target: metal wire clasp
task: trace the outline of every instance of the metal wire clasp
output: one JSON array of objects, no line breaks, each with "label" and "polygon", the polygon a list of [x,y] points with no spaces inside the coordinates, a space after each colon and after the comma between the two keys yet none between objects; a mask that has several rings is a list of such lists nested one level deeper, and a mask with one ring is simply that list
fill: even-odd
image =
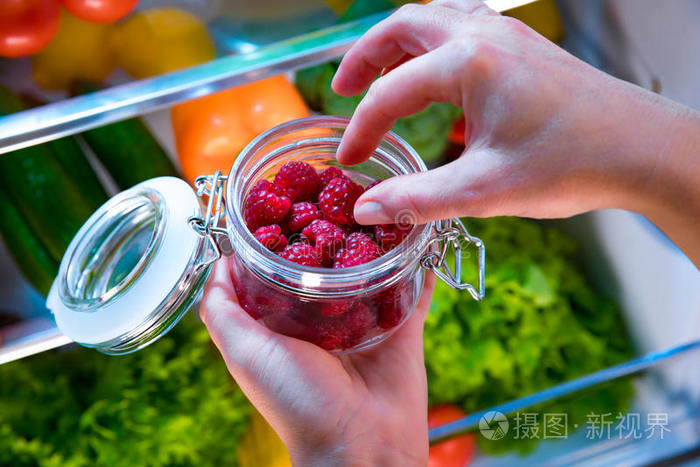
[{"label": "metal wire clasp", "polygon": [[197,267],[201,268],[209,266],[222,256],[222,248],[216,237],[221,236],[228,239],[228,234],[225,228],[219,227],[219,223],[224,212],[224,198],[223,191],[227,177],[223,175],[220,171],[216,171],[213,175],[201,176],[197,177],[194,182],[196,193],[198,197],[208,196],[208,200],[204,219],[197,216],[193,216],[188,219],[188,223],[193,230],[200,236],[208,239],[213,251],[213,255],[203,260]]},{"label": "metal wire clasp", "polygon": [[[482,300],[485,295],[484,279],[485,275],[485,246],[481,239],[471,236],[464,225],[459,219],[455,218],[436,222],[433,235],[429,241],[425,255],[421,259],[421,266],[425,269],[430,270],[450,286],[459,290],[467,290],[476,301]],[[472,284],[462,282],[461,278],[462,266],[461,262],[462,252],[470,244],[475,244],[477,251],[478,284],[476,289]],[[453,272],[446,260],[450,247],[454,250],[455,263]]]}]

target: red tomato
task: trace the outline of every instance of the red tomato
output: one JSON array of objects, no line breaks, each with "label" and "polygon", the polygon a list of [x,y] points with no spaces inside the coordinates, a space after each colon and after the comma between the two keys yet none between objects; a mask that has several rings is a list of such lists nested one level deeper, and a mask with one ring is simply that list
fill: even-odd
[{"label": "red tomato", "polygon": [[134,9],[139,0],[61,0],[66,9],[75,16],[85,21],[99,23],[109,23],[114,22],[128,15]]},{"label": "red tomato", "polygon": [[[471,461],[475,445],[475,438],[474,434],[468,433],[430,446],[429,453],[428,467],[463,467]],[[430,429],[439,426],[466,416],[466,413],[456,406],[447,404],[432,406],[428,413],[428,423]]]},{"label": "red tomato", "polygon": [[60,6],[57,0],[0,0],[0,56],[9,57],[17,57],[29,55],[39,52],[51,41],[58,29],[60,10]]}]

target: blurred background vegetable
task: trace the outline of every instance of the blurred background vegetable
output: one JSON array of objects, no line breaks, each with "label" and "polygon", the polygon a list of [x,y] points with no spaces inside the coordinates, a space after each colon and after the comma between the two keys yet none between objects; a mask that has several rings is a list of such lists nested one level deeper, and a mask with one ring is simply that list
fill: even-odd
[{"label": "blurred background vegetable", "polygon": [[[105,167],[119,188],[123,190],[128,188],[148,179],[160,176],[180,176],[172,161],[141,118],[135,117],[88,130],[81,134],[82,137],[98,159]],[[80,94],[97,91],[99,88],[89,83],[81,82],[73,90]]]},{"label": "blurred background vegetable", "polygon": [[138,12],[116,26],[110,38],[110,46],[116,57],[118,65],[135,78],[139,79],[181,69],[212,60],[215,55],[214,45],[204,23],[191,13],[174,7],[161,7]]},{"label": "blurred background vegetable", "polygon": [[61,0],[64,7],[74,16],[83,20],[96,23],[111,23],[123,18],[131,12],[136,6],[139,0]]},{"label": "blurred background vegetable", "polygon": [[236,465],[237,446],[248,425],[250,406],[229,375],[222,360],[211,343],[204,327],[189,314],[172,332],[155,344],[137,353],[117,358],[105,356],[89,349],[50,352],[0,366],[0,465],[25,466],[82,466],[107,465],[116,467],[193,465],[202,466]]},{"label": "blurred background vegetable", "polygon": [[[468,412],[475,412],[627,360],[633,355],[619,309],[614,302],[594,292],[581,273],[576,262],[576,244],[562,232],[539,225],[529,220],[513,218],[487,219],[464,219],[471,233],[481,238],[487,246],[486,300],[478,302],[438,281],[425,328],[424,344],[430,404],[456,403]],[[584,426],[587,413],[624,413],[633,393],[631,383],[623,380],[606,387],[601,387],[565,400],[558,400],[547,408],[549,412],[567,413],[571,432],[574,424]],[[503,452],[514,449],[525,453],[534,447],[537,440],[514,438],[511,432],[496,444],[479,438],[479,447],[489,452]],[[473,263],[465,260],[466,277],[475,280]]]},{"label": "blurred background vegetable", "polygon": [[85,21],[63,11],[61,14],[59,30],[48,46],[32,58],[32,74],[38,85],[46,89],[59,90],[68,90],[75,81],[84,80],[101,83],[115,69],[116,63],[114,56],[106,45],[112,26],[92,23]]},{"label": "blurred background vegetable", "polygon": [[0,56],[7,57],[18,57],[30,55],[39,52],[50,42],[58,29],[60,8],[58,0],[1,0],[0,5]]},{"label": "blurred background vegetable", "polygon": [[[448,440],[437,443],[430,446],[429,451],[428,467],[464,467],[470,463],[474,455],[475,443],[475,435],[471,433],[467,433],[455,437]],[[467,415],[462,409],[454,405],[448,404],[440,404],[430,408],[428,412],[428,425],[431,429],[462,418]]]},{"label": "blurred background vegetable", "polygon": [[185,178],[191,183],[199,175],[213,174],[217,169],[227,174],[238,153],[253,139],[262,132],[287,121],[308,116],[309,112],[302,98],[293,85],[284,76],[279,75],[222,91],[173,106],[171,110],[171,119],[177,147],[178,157]]}]

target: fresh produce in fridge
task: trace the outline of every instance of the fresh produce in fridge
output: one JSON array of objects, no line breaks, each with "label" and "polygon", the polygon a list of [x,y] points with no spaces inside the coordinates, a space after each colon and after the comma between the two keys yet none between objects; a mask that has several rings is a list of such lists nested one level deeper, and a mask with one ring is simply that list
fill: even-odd
[{"label": "fresh produce in fridge", "polygon": [[[470,463],[473,458],[476,440],[475,435],[471,433],[466,433],[429,446],[429,452],[428,467],[465,467]],[[460,408],[451,404],[440,404],[430,408],[428,412],[428,425],[430,429],[455,421],[468,415]]]},{"label": "fresh produce in fridge", "polygon": [[191,182],[199,175],[213,174],[217,169],[227,174],[236,156],[250,141],[261,133],[281,123],[308,116],[309,112],[302,98],[293,85],[283,76],[279,75],[222,91],[173,106],[171,110],[171,116],[180,164],[186,179]]},{"label": "fresh produce in fridge", "polygon": [[53,281],[58,271],[58,262],[50,254],[44,245],[25,220],[13,202],[1,187],[0,189],[0,234],[7,250],[26,279],[43,295],[47,295]]},{"label": "fresh produce in fridge", "polygon": [[46,89],[57,90],[68,90],[74,82],[84,80],[101,83],[114,69],[116,65],[115,57],[107,46],[109,34],[113,26],[92,23],[85,21],[63,11],[61,15],[59,30],[47,47],[32,58],[32,74],[38,85]]},{"label": "fresh produce in fridge", "polygon": [[[93,201],[87,200],[80,186],[80,181],[72,179],[63,168],[48,145],[40,144],[15,151],[0,158],[0,184],[27,223],[39,238],[53,258],[58,261],[76,232],[92,212]],[[0,114],[12,113],[23,109],[23,104],[18,97],[5,88],[0,88]]]},{"label": "fresh produce in fridge", "polygon": [[[453,122],[457,120],[461,114],[461,109],[450,104],[442,103],[432,103],[424,110],[414,115],[398,119],[392,130],[407,141],[428,164],[434,164],[447,146],[448,138]],[[317,66],[301,70],[296,73],[295,84],[311,109],[329,115],[352,116],[364,93],[358,96],[348,97],[339,96],[331,90],[331,81],[338,67],[338,63],[326,63]]]},{"label": "fresh produce in fridge", "polygon": [[74,16],[84,21],[99,23],[111,23],[126,17],[136,6],[139,0],[61,0],[64,7]]},{"label": "fresh produce in fridge", "polygon": [[189,67],[212,60],[215,56],[215,48],[204,23],[197,17],[187,11],[173,7],[161,7],[141,11],[132,15],[123,22],[116,25],[110,38],[110,46],[116,57],[118,65],[135,78],[141,79]]},{"label": "fresh produce in fridge", "polygon": [[[438,281],[425,326],[424,343],[430,404],[456,403],[468,412],[475,412],[627,360],[633,354],[619,310],[614,302],[596,293],[582,275],[576,261],[576,246],[572,239],[559,231],[541,226],[529,220],[513,218],[468,219],[469,230],[487,245],[486,299],[479,303]],[[587,413],[625,412],[633,389],[627,380],[618,382],[556,401],[549,405],[524,411],[567,413],[571,432],[574,424],[585,426]],[[512,432],[505,438],[494,443],[479,437],[480,448],[489,452],[530,451],[538,440],[514,439]],[[475,272],[471,262],[464,262],[464,279],[473,279]]]},{"label": "fresh produce in fridge", "polygon": [[184,318],[173,331],[153,345],[139,352],[117,358],[103,355],[89,349],[65,349],[47,352],[0,366],[0,466],[89,466],[102,465],[115,467],[162,466],[222,466],[235,465],[240,440],[248,428],[251,407],[232,379],[203,326],[191,315]]},{"label": "fresh produce in fridge", "polygon": [[58,0],[2,0],[0,4],[0,56],[12,58],[31,55],[38,52],[48,45],[58,30],[60,9]]},{"label": "fresh produce in fridge", "polygon": [[[178,172],[173,163],[141,118],[135,117],[85,131],[81,135],[87,144],[107,170],[120,189],[126,189],[145,180],[161,176],[179,176]],[[98,90],[95,86],[85,83],[81,83],[76,89],[81,94]]]}]

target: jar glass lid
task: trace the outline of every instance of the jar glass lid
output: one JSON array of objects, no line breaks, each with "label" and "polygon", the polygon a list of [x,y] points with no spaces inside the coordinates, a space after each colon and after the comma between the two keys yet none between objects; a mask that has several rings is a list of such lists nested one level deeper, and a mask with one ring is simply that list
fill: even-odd
[{"label": "jar glass lid", "polygon": [[172,177],[161,177],[146,181],[115,196],[97,210],[78,231],[65,252],[56,278],[47,298],[47,307],[53,312],[59,329],[68,337],[84,346],[93,347],[105,353],[118,354],[133,352],[152,342],[170,329],[185,313],[203,287],[209,268],[198,267],[209,246],[188,224],[189,217],[202,215],[197,196],[185,181]]}]

